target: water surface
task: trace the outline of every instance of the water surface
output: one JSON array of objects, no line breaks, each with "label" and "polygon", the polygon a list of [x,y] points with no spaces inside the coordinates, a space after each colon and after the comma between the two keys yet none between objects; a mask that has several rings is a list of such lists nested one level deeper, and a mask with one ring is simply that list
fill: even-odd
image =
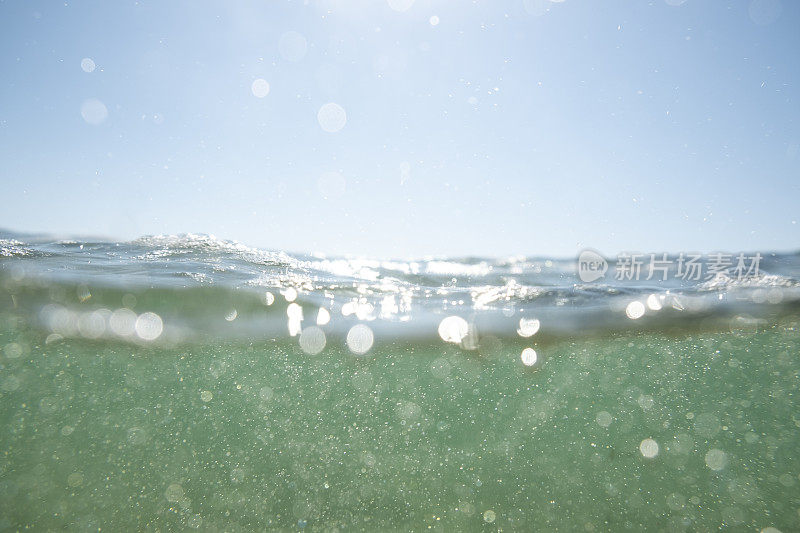
[{"label": "water surface", "polygon": [[[5,530],[89,529],[342,531],[483,530],[532,531],[744,530],[800,529],[800,466],[798,256],[765,253],[762,275],[745,283],[718,279],[686,283],[578,282],[573,260],[548,258],[432,258],[415,261],[385,261],[298,255],[259,250],[205,236],[148,237],[125,243],[67,241],[7,235],[0,246],[0,526]],[[634,320],[625,312],[632,301],[643,302],[644,316]]]}]

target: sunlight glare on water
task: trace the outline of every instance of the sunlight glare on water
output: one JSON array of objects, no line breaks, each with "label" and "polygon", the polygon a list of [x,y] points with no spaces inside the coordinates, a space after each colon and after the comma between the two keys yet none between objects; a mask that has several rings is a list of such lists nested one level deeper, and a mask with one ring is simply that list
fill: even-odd
[{"label": "sunlight glare on water", "polygon": [[459,344],[467,335],[469,330],[469,326],[466,320],[458,316],[451,316],[442,320],[439,325],[438,330],[439,335],[444,342]]},{"label": "sunlight glare on water", "polygon": [[[16,470],[8,470],[0,488],[14,504],[12,524],[34,521],[44,529],[58,529],[81,513],[58,507],[57,490],[96,496],[106,483],[108,462],[126,465],[114,474],[128,484],[115,489],[125,497],[108,500],[109,512],[95,511],[100,526],[114,517],[135,529],[226,529],[235,514],[249,529],[350,527],[355,530],[423,529],[428,525],[467,532],[490,526],[512,530],[546,529],[649,530],[676,515],[700,531],[748,523],[790,531],[795,515],[789,495],[798,484],[794,445],[800,426],[790,383],[797,370],[797,316],[786,305],[799,299],[790,274],[763,280],[764,287],[674,287],[664,299],[650,287],[586,290],[528,260],[456,259],[382,260],[273,252],[200,235],[150,238],[132,243],[15,243],[16,257],[0,259],[0,410],[10,425],[0,440]],[[361,505],[359,497],[321,498],[331,493],[387,494],[386,483],[406,487],[404,502]],[[80,456],[41,454],[43,448],[84,450]],[[625,488],[632,474],[648,492]],[[553,260],[548,268],[561,273],[571,267]],[[709,513],[686,514],[703,504]],[[127,498],[144,490],[150,499]],[[554,500],[565,511],[550,514]],[[573,501],[578,487],[587,500]],[[649,320],[631,320],[642,312]]]},{"label": "sunlight glare on water", "polygon": [[348,347],[353,354],[358,355],[364,355],[371,349],[374,341],[374,336],[372,331],[366,324],[357,324],[348,331],[346,341]]}]

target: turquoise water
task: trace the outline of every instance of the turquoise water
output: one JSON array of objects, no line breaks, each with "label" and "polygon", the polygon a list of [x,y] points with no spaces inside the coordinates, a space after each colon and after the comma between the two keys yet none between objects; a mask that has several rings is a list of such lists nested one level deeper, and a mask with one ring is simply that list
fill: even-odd
[{"label": "turquoise water", "polygon": [[[577,282],[571,260],[517,258],[510,260],[457,259],[393,263],[271,253],[199,236],[149,238],[129,243],[57,242],[13,236],[0,245],[0,527],[4,530],[32,530],[371,531],[532,531],[703,531],[725,527],[733,531],[800,530],[800,411],[797,404],[800,349],[796,255],[770,256],[758,280],[681,286],[611,283],[589,286]],[[625,303],[655,301],[664,304],[633,320]]]}]

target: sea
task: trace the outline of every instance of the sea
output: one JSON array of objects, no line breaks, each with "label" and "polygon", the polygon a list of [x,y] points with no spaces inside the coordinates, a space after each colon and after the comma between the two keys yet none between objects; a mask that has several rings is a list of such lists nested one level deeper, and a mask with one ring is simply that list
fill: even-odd
[{"label": "sea", "polygon": [[800,253],[758,252],[759,266],[742,279],[713,268],[711,256],[702,257],[703,275],[683,277],[676,262],[655,275],[617,276],[626,259],[601,257],[608,270],[599,279],[583,280],[578,257],[432,257],[399,260],[265,250],[201,234],[146,236],[128,242],[59,238],[2,231],[0,235],[0,531],[9,531],[499,531],[800,531]]}]

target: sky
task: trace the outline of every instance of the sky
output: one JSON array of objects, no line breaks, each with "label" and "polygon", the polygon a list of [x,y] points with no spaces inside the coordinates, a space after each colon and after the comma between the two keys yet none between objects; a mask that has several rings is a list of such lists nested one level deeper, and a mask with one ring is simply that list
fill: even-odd
[{"label": "sky", "polygon": [[734,1],[354,0],[37,2],[0,0],[0,229],[129,239],[148,234],[206,233],[265,249],[381,257],[537,255],[570,256],[587,247],[612,255],[622,251],[657,252],[798,250],[800,241],[800,2],[773,0]]}]

